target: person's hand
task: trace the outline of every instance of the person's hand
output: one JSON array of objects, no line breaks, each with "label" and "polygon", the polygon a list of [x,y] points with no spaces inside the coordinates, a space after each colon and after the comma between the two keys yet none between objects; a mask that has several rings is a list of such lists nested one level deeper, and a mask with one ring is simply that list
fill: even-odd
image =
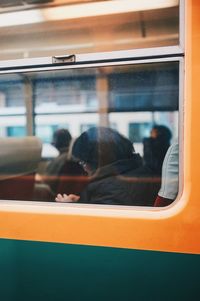
[{"label": "person's hand", "polygon": [[70,195],[65,194],[61,195],[62,194],[58,194],[55,199],[56,202],[70,203],[74,203],[78,202],[78,201],[80,198],[80,196],[73,194],[68,194]]}]

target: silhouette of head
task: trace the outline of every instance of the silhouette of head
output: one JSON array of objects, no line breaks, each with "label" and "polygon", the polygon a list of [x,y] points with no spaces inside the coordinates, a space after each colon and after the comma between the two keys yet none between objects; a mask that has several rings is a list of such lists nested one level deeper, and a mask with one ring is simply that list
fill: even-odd
[{"label": "silhouette of head", "polygon": [[133,156],[134,148],[130,140],[125,137],[116,131],[110,128],[102,127],[93,127],[88,130],[82,133],[77,139],[74,144],[72,148],[72,155],[79,160],[84,162],[90,165],[93,170],[95,170],[99,167],[107,165],[119,160],[128,159]]},{"label": "silhouette of head", "polygon": [[169,128],[163,125],[157,125],[153,126],[153,127],[151,131],[151,137],[155,139],[161,139],[163,141],[170,143],[171,137],[172,139],[172,134]]},{"label": "silhouette of head", "polygon": [[53,145],[60,151],[58,152],[62,152],[62,150],[66,150],[68,148],[72,138],[71,135],[68,130],[63,128],[64,129],[59,129],[54,132],[53,136],[52,145]]},{"label": "silhouette of head", "polygon": [[169,128],[163,125],[156,125],[151,129],[151,134],[149,138],[145,138],[143,142],[144,149],[144,157],[143,157],[145,164],[149,167],[155,172],[159,174],[161,174],[162,164],[166,153],[170,145],[170,141],[172,137],[172,134]]}]

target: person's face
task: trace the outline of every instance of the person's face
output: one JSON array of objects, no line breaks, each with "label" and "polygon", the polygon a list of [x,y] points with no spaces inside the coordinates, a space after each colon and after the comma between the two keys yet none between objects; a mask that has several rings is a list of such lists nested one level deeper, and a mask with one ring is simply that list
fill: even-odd
[{"label": "person's face", "polygon": [[158,137],[158,131],[156,129],[152,129],[150,134],[151,138],[155,138],[154,139]]}]

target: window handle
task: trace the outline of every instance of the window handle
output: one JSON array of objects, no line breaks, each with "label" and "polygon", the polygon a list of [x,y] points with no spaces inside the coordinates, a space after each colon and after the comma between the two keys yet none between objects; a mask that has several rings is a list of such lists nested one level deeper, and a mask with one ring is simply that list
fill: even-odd
[{"label": "window handle", "polygon": [[52,58],[52,62],[53,64],[68,63],[74,63],[76,62],[76,58],[74,54],[73,55],[69,55],[53,56]]}]

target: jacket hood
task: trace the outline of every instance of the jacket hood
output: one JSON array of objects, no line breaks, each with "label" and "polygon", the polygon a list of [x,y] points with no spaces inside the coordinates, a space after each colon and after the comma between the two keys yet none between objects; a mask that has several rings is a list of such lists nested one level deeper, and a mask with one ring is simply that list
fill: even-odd
[{"label": "jacket hood", "polygon": [[111,164],[103,166],[103,167],[97,169],[96,171],[91,178],[91,180],[94,180],[108,177],[113,176],[122,175],[120,174],[126,173],[129,171],[136,169],[142,166],[142,159],[140,155],[136,153],[134,153],[132,158],[129,159],[119,160]]}]

